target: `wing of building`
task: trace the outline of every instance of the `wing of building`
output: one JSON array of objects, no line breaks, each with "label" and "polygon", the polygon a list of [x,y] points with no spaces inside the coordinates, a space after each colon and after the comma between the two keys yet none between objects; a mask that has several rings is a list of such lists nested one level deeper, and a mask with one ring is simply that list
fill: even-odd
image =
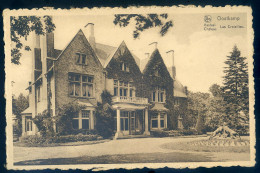
[{"label": "wing of building", "polygon": [[187,97],[187,90],[176,78],[176,71],[174,66],[167,68],[159,51],[154,43],[150,46],[155,46],[153,50],[145,60],[141,60],[130,51],[124,41],[117,47],[96,43],[94,32],[94,23],[89,23],[84,28],[80,29],[74,37],[63,50],[59,50],[55,49],[53,33],[49,33],[44,36],[34,35],[34,46],[32,50],[32,73],[28,88],[29,94],[29,108],[22,113],[23,136],[38,134],[37,129],[32,119],[41,114],[45,110],[51,111],[53,116],[57,115],[60,107],[69,103],[74,102],[85,106],[73,120],[72,124],[74,129],[83,129],[90,130],[96,128],[95,108],[98,102],[101,102],[101,95],[104,90],[108,91],[112,96],[112,107],[116,121],[115,125],[111,124],[115,130],[115,138],[121,138],[131,135],[150,135],[150,131],[155,130],[183,128],[181,121],[182,115],[176,114],[175,107],[185,101]]}]

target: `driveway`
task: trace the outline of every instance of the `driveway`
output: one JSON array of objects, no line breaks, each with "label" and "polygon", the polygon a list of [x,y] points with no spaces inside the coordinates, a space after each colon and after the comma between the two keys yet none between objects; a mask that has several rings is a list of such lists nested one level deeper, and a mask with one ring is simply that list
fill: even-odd
[{"label": "driveway", "polygon": [[212,158],[216,161],[224,161],[232,160],[236,155],[242,158],[248,158],[249,154],[247,153],[232,153],[232,157],[227,153],[223,153],[220,155],[217,153],[195,152],[171,150],[161,147],[161,145],[168,143],[185,142],[204,139],[208,137],[185,138],[179,137],[181,138],[138,138],[132,139],[112,140],[104,143],[100,143],[91,145],[71,146],[44,147],[14,147],[14,163],[18,162],[47,159],[53,159],[64,158],[62,159],[71,158],[76,158],[83,157],[96,158],[102,156],[111,157],[115,155],[121,155],[137,154],[141,155],[145,154],[149,155],[155,153],[165,154],[170,154],[174,155],[174,152],[184,155],[187,154],[196,154],[206,158]]}]

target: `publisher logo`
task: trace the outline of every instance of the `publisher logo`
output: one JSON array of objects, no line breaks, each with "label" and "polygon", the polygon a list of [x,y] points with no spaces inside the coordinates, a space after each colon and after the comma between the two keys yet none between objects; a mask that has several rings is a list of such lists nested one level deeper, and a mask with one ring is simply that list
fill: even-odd
[{"label": "publisher logo", "polygon": [[212,19],[213,18],[209,15],[205,15],[207,16],[204,16],[204,20],[206,23],[210,23]]}]

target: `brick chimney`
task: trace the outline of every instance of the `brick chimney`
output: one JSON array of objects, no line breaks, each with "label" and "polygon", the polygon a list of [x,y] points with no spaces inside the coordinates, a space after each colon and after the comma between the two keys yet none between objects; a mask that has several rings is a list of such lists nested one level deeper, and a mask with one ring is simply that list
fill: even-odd
[{"label": "brick chimney", "polygon": [[172,65],[173,66],[169,67],[169,71],[172,78],[175,79],[176,77],[176,68],[174,64],[174,50],[170,50],[166,52],[170,60],[171,58],[172,60]]},{"label": "brick chimney", "polygon": [[94,50],[96,49],[96,45],[94,31],[94,24],[92,23],[87,23],[89,24],[85,25],[84,30],[85,35],[86,33],[85,37],[86,35],[87,39],[89,42],[91,46]]},{"label": "brick chimney", "polygon": [[50,33],[46,33],[47,44],[46,42],[47,46],[47,56],[50,57],[54,57],[54,33],[52,32]]}]

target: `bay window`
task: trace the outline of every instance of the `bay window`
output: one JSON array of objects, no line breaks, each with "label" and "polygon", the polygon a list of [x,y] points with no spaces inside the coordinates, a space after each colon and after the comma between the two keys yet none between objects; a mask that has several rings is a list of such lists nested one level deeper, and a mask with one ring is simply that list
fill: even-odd
[{"label": "bay window", "polygon": [[151,117],[151,128],[154,129],[162,129],[167,128],[167,114],[165,113],[159,113],[157,114],[153,114]]},{"label": "bay window", "polygon": [[72,123],[74,129],[90,129],[90,110],[83,110],[73,118]]}]

